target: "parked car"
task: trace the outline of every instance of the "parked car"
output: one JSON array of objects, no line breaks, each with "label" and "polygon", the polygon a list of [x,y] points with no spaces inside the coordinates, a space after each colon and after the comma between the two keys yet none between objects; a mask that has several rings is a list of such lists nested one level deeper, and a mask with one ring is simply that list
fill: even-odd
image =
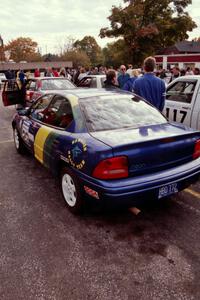
[{"label": "parked car", "polygon": [[4,80],[6,80],[6,77],[4,73],[0,73],[0,89],[1,91],[1,87]]},{"label": "parked car", "polygon": [[15,147],[19,153],[23,153],[28,149],[38,161],[59,177],[63,196],[69,209],[75,213],[80,212],[88,198],[95,200],[101,203],[131,207],[136,205],[142,201],[150,201],[150,195],[160,201],[165,197],[180,191],[198,179],[200,171],[200,132],[179,124],[170,123],[159,111],[136,95],[121,91],[109,91],[102,89],[74,89],[69,91],[53,91],[40,97],[31,107],[17,112],[12,122]]},{"label": "parked car", "polygon": [[[25,97],[25,101],[27,106],[30,106],[32,102],[33,102],[39,97],[49,91],[56,90],[70,90],[76,88],[76,86],[71,82],[67,79],[63,77],[38,77],[36,78],[32,78],[28,79],[25,87],[26,88],[21,91],[21,96],[22,100],[21,103],[24,99],[23,98]],[[12,98],[15,103],[15,99],[20,92],[20,88],[19,85],[17,81],[6,81],[4,85],[2,95],[10,95]],[[4,105],[6,106],[7,104],[6,96],[2,98],[5,99]],[[11,100],[10,103],[12,103]]]},{"label": "parked car", "polygon": [[200,75],[188,75],[186,76],[178,77],[169,84],[167,88],[166,97],[166,103],[163,112],[169,120],[181,123],[196,129],[200,129]]},{"label": "parked car", "polygon": [[106,75],[88,75],[84,77],[79,81],[80,82],[76,85],[79,87],[96,88],[104,88],[105,84],[104,86],[104,82],[106,79]]}]

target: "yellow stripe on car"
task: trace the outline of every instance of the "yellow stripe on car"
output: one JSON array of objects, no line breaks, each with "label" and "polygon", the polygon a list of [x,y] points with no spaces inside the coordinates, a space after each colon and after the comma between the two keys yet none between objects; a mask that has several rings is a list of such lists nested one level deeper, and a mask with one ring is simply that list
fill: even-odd
[{"label": "yellow stripe on car", "polygon": [[36,159],[38,159],[43,165],[44,149],[44,145],[46,140],[48,136],[52,130],[51,128],[45,127],[41,127],[38,131],[35,138],[34,145],[34,154]]},{"label": "yellow stripe on car", "polygon": [[68,100],[69,98],[72,107],[76,107],[74,106],[78,105],[78,97],[74,95],[70,95],[72,94],[68,95]]}]

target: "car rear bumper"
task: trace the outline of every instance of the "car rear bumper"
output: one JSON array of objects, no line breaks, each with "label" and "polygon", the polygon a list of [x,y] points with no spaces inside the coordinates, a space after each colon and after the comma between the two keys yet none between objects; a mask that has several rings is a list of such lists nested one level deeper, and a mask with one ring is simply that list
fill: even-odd
[{"label": "car rear bumper", "polygon": [[159,189],[164,186],[176,183],[179,192],[191,184],[198,180],[200,173],[200,158],[193,161],[178,167],[163,171],[152,174],[145,175],[123,179],[118,180],[114,180],[104,181],[95,179],[82,173],[78,172],[78,176],[80,179],[83,186],[86,186],[98,193],[99,200],[113,202],[117,204],[132,205],[139,202],[146,200],[151,197],[158,198]]}]

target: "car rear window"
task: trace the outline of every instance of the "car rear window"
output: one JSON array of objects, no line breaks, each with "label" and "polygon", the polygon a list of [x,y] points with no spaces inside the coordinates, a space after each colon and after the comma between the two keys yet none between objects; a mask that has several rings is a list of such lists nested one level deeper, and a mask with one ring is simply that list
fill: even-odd
[{"label": "car rear window", "polygon": [[102,96],[80,99],[80,105],[83,112],[85,116],[87,128],[92,132],[97,131],[117,129],[132,127],[137,128],[141,126],[160,124],[167,122],[166,118],[156,109],[135,95],[114,95],[112,96]]},{"label": "car rear window", "polygon": [[75,87],[69,80],[65,79],[44,79],[46,80],[42,80],[41,90],[59,90],[74,89]]}]

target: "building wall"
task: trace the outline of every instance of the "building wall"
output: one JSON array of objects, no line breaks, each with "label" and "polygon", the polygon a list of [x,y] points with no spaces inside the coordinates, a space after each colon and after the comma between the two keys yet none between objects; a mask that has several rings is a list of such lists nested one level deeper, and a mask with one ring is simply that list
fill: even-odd
[{"label": "building wall", "polygon": [[37,68],[42,69],[46,69],[54,67],[55,68],[67,67],[72,69],[73,65],[71,61],[60,61],[58,62],[42,62],[20,63],[2,62],[0,64],[0,71],[5,71],[9,69],[12,70],[20,70],[18,69],[27,70],[34,70]]},{"label": "building wall", "polygon": [[186,68],[187,66],[191,66],[200,67],[200,53],[196,53],[198,54],[187,54],[169,55],[155,55],[156,63],[161,66],[165,69],[167,69],[168,66],[172,66],[176,65],[179,66],[180,70],[182,68]]}]

